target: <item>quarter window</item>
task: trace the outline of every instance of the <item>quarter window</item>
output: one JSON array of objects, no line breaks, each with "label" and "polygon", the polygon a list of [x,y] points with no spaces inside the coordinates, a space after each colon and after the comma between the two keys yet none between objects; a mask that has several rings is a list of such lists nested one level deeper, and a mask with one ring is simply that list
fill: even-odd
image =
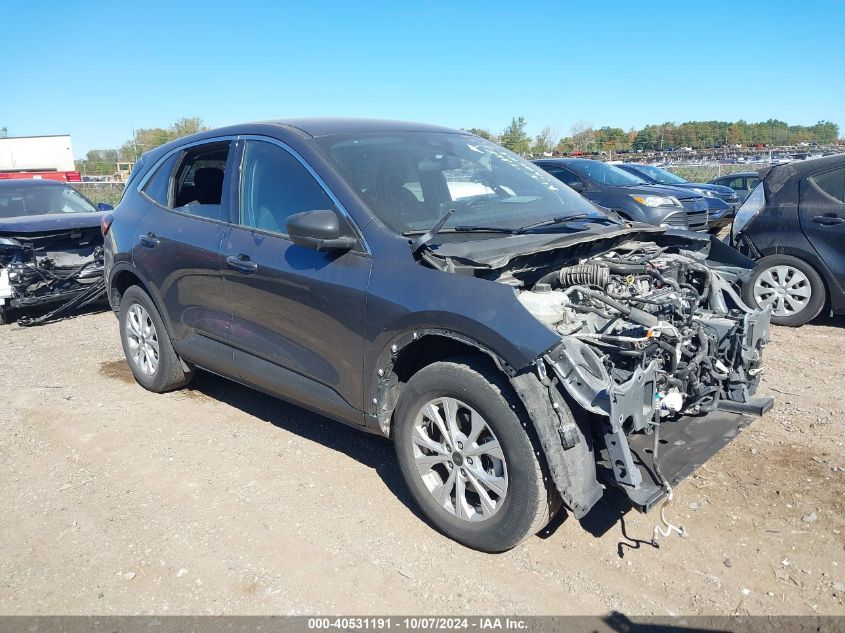
[{"label": "quarter window", "polygon": [[845,203],[845,168],[830,171],[814,176],[811,179],[820,190],[841,203]]},{"label": "quarter window", "polygon": [[161,164],[146,184],[143,190],[146,195],[160,205],[166,207],[170,207],[170,186],[172,173],[177,160],[179,156],[177,152],[170,157]]},{"label": "quarter window", "polygon": [[247,141],[244,148],[240,189],[240,204],[239,223],[244,226],[286,235],[286,223],[289,216],[301,212],[336,208],[329,196],[306,168],[288,152],[273,144],[261,141]]}]

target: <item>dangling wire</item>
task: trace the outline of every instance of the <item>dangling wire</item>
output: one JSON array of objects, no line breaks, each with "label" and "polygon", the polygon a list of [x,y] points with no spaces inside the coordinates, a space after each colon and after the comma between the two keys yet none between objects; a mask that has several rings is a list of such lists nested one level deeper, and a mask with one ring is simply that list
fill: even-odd
[{"label": "dangling wire", "polygon": [[[659,547],[658,537],[666,538],[674,532],[678,534],[681,538],[685,538],[689,535],[683,527],[677,526],[667,520],[666,515],[666,511],[673,500],[673,489],[661,472],[658,461],[659,439],[660,422],[655,422],[654,427],[653,460],[655,472],[660,480],[664,489],[666,490],[666,496],[659,511],[660,519],[665,528],[656,525],[653,532],[652,543],[653,547]],[[656,412],[656,416],[659,416],[659,412]]]}]

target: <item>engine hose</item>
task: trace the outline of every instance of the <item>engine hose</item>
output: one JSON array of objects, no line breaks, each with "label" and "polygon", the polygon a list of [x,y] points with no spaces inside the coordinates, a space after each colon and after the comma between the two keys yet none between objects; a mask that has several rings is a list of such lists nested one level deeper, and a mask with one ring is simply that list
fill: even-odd
[{"label": "engine hose", "polygon": [[666,517],[666,511],[673,500],[673,489],[661,472],[658,461],[659,439],[659,430],[660,426],[658,422],[654,427],[653,452],[653,462],[656,474],[660,480],[666,492],[666,497],[661,506],[659,513],[661,523],[666,527],[662,529],[660,525],[656,525],[653,532],[652,543],[653,547],[659,547],[658,537],[666,538],[674,532],[683,538],[689,536],[683,527],[677,526],[668,521]]},{"label": "engine hose", "polygon": [[665,278],[655,267],[651,267],[647,269],[649,274],[663,284],[670,286],[676,290],[680,292],[680,287],[677,281],[670,279]]},{"label": "engine hose", "polygon": [[646,264],[618,263],[610,263],[608,267],[609,272],[614,274],[625,275],[633,274],[634,275],[647,273],[647,268]]},{"label": "engine hose", "polygon": [[651,328],[658,325],[659,319],[654,315],[634,307],[624,305],[602,292],[594,290],[581,286],[572,286],[565,291],[566,296],[575,291],[604,303],[615,309],[633,321],[645,327]]},{"label": "engine hose", "polygon": [[582,312],[587,312],[596,314],[601,317],[608,320],[612,318],[611,315],[606,312],[604,312],[597,308],[591,306],[587,306],[573,303],[567,306],[575,311]]},{"label": "engine hose", "polygon": [[609,283],[609,278],[610,272],[607,266],[596,264],[580,264],[578,265],[565,267],[541,277],[536,283],[547,283],[559,287],[567,287],[579,285],[592,285],[603,287]]}]

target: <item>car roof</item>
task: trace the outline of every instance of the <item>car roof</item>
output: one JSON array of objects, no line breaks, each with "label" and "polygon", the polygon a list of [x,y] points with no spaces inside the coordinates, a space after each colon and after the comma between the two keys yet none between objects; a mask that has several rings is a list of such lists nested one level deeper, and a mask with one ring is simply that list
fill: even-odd
[{"label": "car roof", "polygon": [[469,132],[443,127],[419,123],[381,119],[353,118],[290,118],[241,123],[203,131],[184,137],[179,138],[145,152],[139,160],[142,167],[137,173],[145,173],[149,166],[155,165],[159,158],[170,151],[189,143],[198,142],[223,136],[246,134],[271,134],[275,131],[307,139],[325,136],[385,132],[435,132],[471,135]]},{"label": "car roof", "polygon": [[721,180],[728,179],[736,177],[757,177],[759,174],[755,171],[745,171],[741,172],[736,172],[728,174],[725,174],[716,178],[716,180]]},{"label": "car roof", "polygon": [[0,187],[11,185],[19,187],[56,186],[65,187],[71,186],[65,182],[48,179],[20,178],[13,179],[4,179],[0,180]]},{"label": "car roof", "polygon": [[533,162],[538,163],[549,163],[566,165],[567,164],[578,164],[586,162],[603,162],[591,159],[568,157],[561,157],[559,158],[550,158],[538,159]]},{"label": "car roof", "polygon": [[291,118],[260,122],[295,128],[312,137],[326,136],[344,134],[355,134],[381,132],[425,132],[468,133],[450,128],[421,123],[385,119],[355,118]]}]

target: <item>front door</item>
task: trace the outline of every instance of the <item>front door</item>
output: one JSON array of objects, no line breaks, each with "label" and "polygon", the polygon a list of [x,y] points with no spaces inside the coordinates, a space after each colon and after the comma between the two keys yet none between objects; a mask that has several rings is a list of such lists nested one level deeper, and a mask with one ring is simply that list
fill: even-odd
[{"label": "front door", "polygon": [[236,368],[242,379],[267,391],[338,418],[363,424],[363,341],[367,286],[372,260],[362,249],[345,252],[319,251],[291,243],[286,234],[286,220],[291,214],[318,209],[337,209],[337,204],[300,158],[276,142],[258,140],[241,141],[237,212],[223,238],[223,286],[232,314],[230,341],[234,351]]}]

